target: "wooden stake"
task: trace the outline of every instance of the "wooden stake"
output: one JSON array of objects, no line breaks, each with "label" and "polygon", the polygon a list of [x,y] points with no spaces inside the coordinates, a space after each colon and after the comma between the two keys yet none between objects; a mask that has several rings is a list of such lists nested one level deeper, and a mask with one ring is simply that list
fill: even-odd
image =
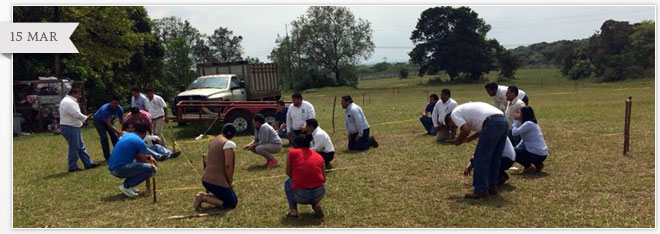
[{"label": "wooden stake", "polygon": [[[202,161],[203,165],[203,169],[204,171],[207,165],[207,156],[206,154],[202,154]],[[205,191],[206,193],[210,193],[209,192],[206,188]]]},{"label": "wooden stake", "polygon": [[625,110],[624,131],[623,153],[624,156],[628,156],[628,152],[630,151],[630,145],[629,141],[630,131],[631,113],[632,97],[629,96],[625,101]]},{"label": "wooden stake", "polygon": [[155,175],[151,177],[152,181],[153,191],[153,203],[157,203],[157,195]]},{"label": "wooden stake", "polygon": [[336,106],[337,96],[334,96],[333,108],[332,115],[332,119],[333,133],[335,133],[335,112]]}]

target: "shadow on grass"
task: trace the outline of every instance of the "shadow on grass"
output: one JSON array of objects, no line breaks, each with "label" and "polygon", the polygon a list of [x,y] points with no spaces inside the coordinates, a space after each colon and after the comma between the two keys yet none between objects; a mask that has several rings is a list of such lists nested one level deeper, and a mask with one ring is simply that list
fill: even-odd
[{"label": "shadow on grass", "polygon": [[497,207],[503,207],[509,204],[510,202],[504,198],[498,195],[486,197],[487,198],[477,199],[470,199],[466,198],[462,195],[461,195],[455,194],[457,195],[452,195],[448,196],[448,199],[453,201],[457,203],[462,203],[472,205],[482,206]]},{"label": "shadow on grass", "polygon": [[501,192],[510,192],[516,189],[517,189],[517,187],[508,183],[506,183],[497,187],[498,191]]},{"label": "shadow on grass", "polygon": [[252,165],[250,166],[249,166],[246,170],[250,172],[259,171],[264,171],[270,169],[268,168],[263,165]]},{"label": "shadow on grass", "polygon": [[372,149],[372,147],[369,148],[369,149],[362,151],[354,150],[350,150],[346,149],[342,150],[342,154],[354,154],[365,153]]},{"label": "shadow on grass", "polygon": [[288,218],[283,214],[281,219],[281,223],[282,225],[298,227],[315,226],[321,225],[324,221],[323,219],[316,218],[313,213],[300,213],[299,211],[299,214],[300,218]]},{"label": "shadow on grass", "polygon": [[[141,190],[139,194],[135,197],[130,198],[118,192],[115,194],[104,197],[102,199],[103,202],[115,202],[127,200],[139,199],[143,199],[147,198],[151,199],[152,193],[151,191],[143,191]],[[149,200],[150,203],[153,200]]]},{"label": "shadow on grass", "polygon": [[549,176],[549,175],[547,172],[543,171],[539,173],[517,174],[514,174],[512,175],[520,177],[524,179],[536,179],[543,178]]},{"label": "shadow on grass", "polygon": [[46,179],[57,179],[65,177],[69,175],[71,175],[76,172],[71,173],[69,172],[62,172],[60,173],[52,174],[45,177],[43,178]]}]

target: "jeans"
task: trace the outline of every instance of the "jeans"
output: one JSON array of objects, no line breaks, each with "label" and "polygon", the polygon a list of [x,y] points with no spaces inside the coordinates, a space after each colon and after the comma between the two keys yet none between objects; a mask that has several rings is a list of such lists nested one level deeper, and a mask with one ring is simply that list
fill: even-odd
[{"label": "jeans", "polygon": [[62,136],[64,137],[68,144],[68,170],[74,170],[79,168],[77,164],[78,158],[80,158],[85,168],[88,168],[93,162],[89,155],[86,151],[86,146],[83,140],[80,127],[76,127],[65,125],[60,126]]},{"label": "jeans", "polygon": [[542,163],[547,157],[546,155],[538,155],[530,152],[525,149],[525,148],[524,141],[520,146],[516,147],[515,148],[516,156],[516,160],[514,160],[525,167],[528,167],[533,164],[534,164],[534,166],[538,167],[538,165]]},{"label": "jeans", "polygon": [[320,186],[315,188],[305,189],[299,189],[295,190],[291,189],[292,183],[291,178],[287,178],[284,184],[284,188],[289,206],[290,210],[297,209],[297,204],[309,204],[314,205],[319,203],[325,194],[325,186]]},{"label": "jeans", "polygon": [[509,175],[506,173],[506,169],[507,171],[513,164],[515,162],[510,159],[505,157],[503,157],[501,161],[500,168],[500,176],[499,183],[503,183],[507,180],[509,179]]},{"label": "jeans", "polygon": [[[108,135],[109,135],[113,146],[114,147],[118,141],[118,137],[115,132],[106,125],[105,122],[100,122],[95,120],[94,125],[97,131],[100,138],[103,154],[106,161],[109,159],[110,155],[110,150],[109,148],[107,136]],[[107,135],[106,134],[107,131]]]},{"label": "jeans", "polygon": [[326,153],[327,152],[316,152],[321,155],[324,160],[324,161],[326,168],[327,168],[330,163],[334,158],[334,152],[330,152]]},{"label": "jeans", "polygon": [[153,144],[155,145],[150,146],[147,148],[148,154],[152,155],[156,160],[163,160],[168,158],[172,153],[173,152],[163,146],[158,144]]},{"label": "jeans", "polygon": [[151,164],[139,162],[134,161],[133,163],[125,164],[118,168],[111,170],[111,174],[116,177],[121,178],[125,178],[123,185],[126,188],[131,188],[138,185],[156,173],[157,169],[155,166],[153,168]]},{"label": "jeans", "polygon": [[422,124],[429,135],[436,135],[436,131],[434,127],[432,122],[432,118],[427,116],[421,116],[419,119]]},{"label": "jeans", "polygon": [[506,118],[502,115],[494,115],[487,118],[483,123],[482,131],[479,136],[479,140],[474,153],[474,173],[473,180],[474,192],[486,192],[490,189],[498,185],[500,171],[499,171],[502,158],[502,153],[504,148],[508,130]]},{"label": "jeans", "polygon": [[287,138],[287,129],[285,128],[281,131],[277,131],[278,136],[281,138]]},{"label": "jeans", "polygon": [[369,148],[374,140],[369,134],[370,130],[369,128],[365,129],[364,130],[363,135],[360,139],[356,141],[355,139],[358,135],[358,133],[354,133],[349,135],[348,149],[351,150],[365,150]]}]

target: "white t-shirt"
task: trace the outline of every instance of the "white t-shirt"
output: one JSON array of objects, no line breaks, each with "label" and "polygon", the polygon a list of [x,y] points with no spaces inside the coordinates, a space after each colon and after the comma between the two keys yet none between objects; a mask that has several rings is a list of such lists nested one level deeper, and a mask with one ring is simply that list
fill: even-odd
[{"label": "white t-shirt", "polygon": [[502,155],[503,157],[508,158],[512,161],[515,161],[516,156],[514,148],[511,141],[510,141],[509,137],[506,137],[506,140]]},{"label": "white t-shirt", "polygon": [[159,96],[154,94],[152,101],[147,98],[147,99],[145,103],[146,110],[152,115],[152,119],[155,119],[164,116],[164,112],[163,108],[167,107],[167,105],[163,98]]},{"label": "white t-shirt", "polygon": [[223,150],[228,149],[232,149],[236,148],[236,144],[233,141],[229,140],[224,144],[223,149]]},{"label": "white t-shirt", "polygon": [[293,132],[294,130],[298,130],[304,126],[306,122],[306,120],[310,119],[315,118],[315,112],[314,108],[312,104],[308,102],[303,100],[300,107],[296,107],[293,103],[288,108],[286,120],[286,124],[288,132]]},{"label": "white t-shirt", "polygon": [[[490,97],[494,100],[494,106],[498,108],[503,111],[506,110],[507,104],[506,91],[507,93],[508,87],[509,86],[505,86],[499,85],[496,94]],[[518,89],[518,94],[517,98],[522,101],[525,96],[526,95],[524,91],[520,89]]]},{"label": "white t-shirt", "polygon": [[472,102],[459,105],[452,111],[451,117],[456,126],[459,128],[464,124],[468,124],[471,130],[477,132],[481,132],[483,125],[484,120],[490,116],[498,114],[503,115],[502,111],[489,104],[481,102]]},{"label": "white t-shirt", "polygon": [[318,152],[322,152],[327,153],[334,152],[334,147],[329,136],[324,130],[319,127],[318,127],[312,132],[313,140],[311,143],[311,149]]},{"label": "white t-shirt", "polygon": [[446,123],[444,123],[446,115],[452,112],[455,107],[458,106],[457,102],[451,98],[449,98],[444,104],[441,100],[437,102],[432,113],[432,120],[434,127],[439,127],[440,123],[441,124],[446,126]]}]

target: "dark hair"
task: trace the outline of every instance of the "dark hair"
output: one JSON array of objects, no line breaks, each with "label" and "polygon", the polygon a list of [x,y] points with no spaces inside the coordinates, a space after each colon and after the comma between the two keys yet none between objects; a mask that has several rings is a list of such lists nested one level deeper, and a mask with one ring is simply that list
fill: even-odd
[{"label": "dark hair", "polygon": [[133,126],[133,123],[129,121],[125,121],[127,122],[124,122],[122,126],[122,130],[125,131],[127,129],[128,129],[129,126]]},{"label": "dark hair", "polygon": [[516,95],[517,96],[519,92],[518,88],[515,86],[509,86],[508,89],[508,91]]},{"label": "dark hair", "polygon": [[140,113],[140,109],[137,107],[132,107],[131,106],[130,111],[132,114],[136,114]]},{"label": "dark hair", "polygon": [[278,105],[283,106],[285,105],[285,102],[282,100],[278,100],[277,103]]},{"label": "dark hair", "polygon": [[235,127],[232,123],[226,123],[222,128],[221,132],[224,137],[228,139],[232,139],[236,134],[237,131]]},{"label": "dark hair", "polygon": [[451,93],[449,89],[444,89],[440,92],[442,93],[447,95],[447,96],[451,97]]},{"label": "dark hair", "polygon": [[430,95],[430,97],[435,99],[436,101],[440,99],[439,98],[437,94],[434,93]]},{"label": "dark hair", "polygon": [[81,93],[80,89],[76,88],[72,88],[69,92],[68,94],[70,95],[75,94],[79,94]]},{"label": "dark hair", "polygon": [[498,88],[498,84],[495,82],[489,82],[491,83],[487,83],[484,87],[489,90],[496,90]]},{"label": "dark hair", "polygon": [[295,148],[309,148],[310,146],[310,144],[313,138],[311,135],[307,134],[304,134],[300,133],[302,134],[296,134],[294,145]]},{"label": "dark hair", "polygon": [[147,125],[143,124],[138,124],[134,126],[135,128],[135,132],[142,134],[147,132],[149,129],[149,127]]},{"label": "dark hair", "polygon": [[114,95],[113,95],[110,100],[113,101],[120,101],[120,98],[118,96]]},{"label": "dark hair", "polygon": [[449,122],[451,119],[451,113],[450,113],[446,115],[444,119],[444,122],[445,126],[452,128],[449,126]]},{"label": "dark hair", "polygon": [[353,101],[350,95],[344,95],[346,96],[342,96],[341,99],[347,102],[352,103]]},{"label": "dark hair", "polygon": [[537,123],[533,109],[529,106],[525,106],[521,108],[521,114],[522,122],[521,124],[527,121],[531,121],[535,123]]},{"label": "dark hair", "polygon": [[313,119],[307,119],[306,121],[306,125],[311,126],[314,128],[317,128],[318,126],[318,121],[316,119],[312,118]]},{"label": "dark hair", "polygon": [[262,124],[265,123],[265,117],[261,114],[257,114],[253,116],[253,120],[258,122]]},{"label": "dark hair", "polygon": [[140,88],[136,87],[133,87],[133,89],[132,87],[130,91],[133,92],[140,92]]},{"label": "dark hair", "polygon": [[152,88],[146,88],[145,91],[145,92],[149,93],[147,92],[154,92],[154,89]]},{"label": "dark hair", "polygon": [[302,99],[303,98],[301,94],[297,92],[291,95],[293,96],[290,97],[294,98],[298,98]]}]

